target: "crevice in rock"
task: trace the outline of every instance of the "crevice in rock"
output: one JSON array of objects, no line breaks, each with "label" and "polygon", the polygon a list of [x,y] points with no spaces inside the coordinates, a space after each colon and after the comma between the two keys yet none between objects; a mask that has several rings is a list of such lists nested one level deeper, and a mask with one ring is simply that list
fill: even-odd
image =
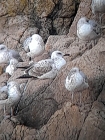
[{"label": "crevice in rock", "polygon": [[18,42],[19,43],[21,44],[20,41],[24,34],[28,28],[29,27],[25,28],[25,29],[19,39]]},{"label": "crevice in rock", "polygon": [[[78,10],[79,1],[78,3],[76,0],[75,5],[76,10],[75,13],[70,16],[72,17],[64,16],[59,15],[59,10],[63,9],[62,8],[62,4],[63,5],[62,1],[58,0],[58,3],[55,3],[55,6],[52,12],[48,15],[47,14],[46,21],[45,20],[46,24],[49,19],[51,22],[50,24],[49,22],[50,27],[47,26],[47,29],[48,31],[46,35],[48,34],[48,37],[50,35],[67,34],[69,31],[69,29],[77,12]],[[42,28],[42,26],[41,24],[44,24],[42,23],[43,21],[43,17],[42,19],[39,17],[34,15],[36,15],[34,8],[33,9],[30,14],[29,21],[30,19],[30,27],[36,26],[39,30],[39,34],[45,30],[46,30],[45,24]],[[54,27],[53,23],[55,19],[56,19],[59,18],[63,20],[66,19],[70,20],[69,26],[68,24],[66,27],[64,22],[63,24],[60,28],[59,26],[60,31],[57,31],[57,27]],[[47,35],[45,38],[44,36],[44,38],[45,43],[47,39]],[[64,29],[64,34],[63,32]]]}]

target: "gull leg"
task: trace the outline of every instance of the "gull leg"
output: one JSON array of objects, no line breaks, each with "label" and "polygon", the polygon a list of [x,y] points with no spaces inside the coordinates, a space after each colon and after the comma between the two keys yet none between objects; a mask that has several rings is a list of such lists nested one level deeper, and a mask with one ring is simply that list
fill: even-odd
[{"label": "gull leg", "polygon": [[74,93],[72,91],[72,105],[73,103],[73,98],[74,94],[73,96]]},{"label": "gull leg", "polygon": [[6,104],[4,104],[4,119],[6,119],[10,118],[10,115],[6,115]]},{"label": "gull leg", "polygon": [[105,13],[101,14],[100,12],[99,16],[99,20],[101,25],[102,25],[102,17],[103,17]]},{"label": "gull leg", "polygon": [[94,47],[97,43],[97,39],[94,39]]},{"label": "gull leg", "polygon": [[4,103],[4,119],[6,116],[6,107]]},{"label": "gull leg", "polygon": [[13,116],[13,107],[11,107],[11,116]]},{"label": "gull leg", "polygon": [[81,91],[80,93],[80,106],[81,104]]}]

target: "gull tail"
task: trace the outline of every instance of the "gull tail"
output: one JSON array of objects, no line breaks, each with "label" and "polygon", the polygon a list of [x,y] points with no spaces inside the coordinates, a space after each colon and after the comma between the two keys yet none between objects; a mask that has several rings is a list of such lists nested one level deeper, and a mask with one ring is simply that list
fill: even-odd
[{"label": "gull tail", "polygon": [[24,78],[22,79],[27,78],[37,78],[32,76],[29,75],[29,74],[25,74],[21,76],[16,78],[17,79],[21,79]]}]

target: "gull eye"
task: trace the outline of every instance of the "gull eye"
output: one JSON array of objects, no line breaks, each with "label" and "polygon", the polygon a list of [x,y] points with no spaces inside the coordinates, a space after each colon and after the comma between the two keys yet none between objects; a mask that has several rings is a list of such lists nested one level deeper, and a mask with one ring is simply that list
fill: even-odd
[{"label": "gull eye", "polygon": [[87,20],[86,18],[86,22],[89,22],[88,18]]},{"label": "gull eye", "polygon": [[61,55],[63,54],[59,52],[56,54]]},{"label": "gull eye", "polygon": [[3,47],[1,48],[0,49],[2,50],[5,48]]}]

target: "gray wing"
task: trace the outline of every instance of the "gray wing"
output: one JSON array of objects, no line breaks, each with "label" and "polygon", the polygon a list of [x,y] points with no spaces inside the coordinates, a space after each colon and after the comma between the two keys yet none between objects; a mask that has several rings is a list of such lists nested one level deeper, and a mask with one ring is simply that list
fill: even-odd
[{"label": "gray wing", "polygon": [[0,93],[3,92],[7,92],[8,91],[7,86],[2,86],[4,87],[0,87]]},{"label": "gray wing", "polygon": [[82,76],[86,83],[88,83],[88,80],[86,75],[81,71],[80,72],[81,76]]},{"label": "gray wing", "polygon": [[72,68],[68,74],[68,80],[70,80],[71,76],[75,74],[76,71],[73,69]]},{"label": "gray wing", "polygon": [[27,52],[31,51],[29,49],[29,45],[32,40],[32,37],[28,37],[24,42],[23,45],[25,51]]},{"label": "gray wing", "polygon": [[92,26],[93,30],[97,35],[100,34],[101,30],[100,25],[94,20],[89,20],[89,24]]},{"label": "gray wing", "polygon": [[10,58],[14,58],[21,62],[23,62],[23,61],[19,53],[20,52],[18,52],[14,50],[9,50]]},{"label": "gray wing", "polygon": [[7,49],[6,45],[2,44],[0,44],[0,51],[4,51],[3,50]]},{"label": "gray wing", "polygon": [[[54,65],[53,67],[54,64],[52,60],[50,59],[44,59],[46,60],[42,60],[32,65],[24,71],[24,75],[21,76],[16,79],[25,78],[30,78],[34,77],[39,78],[42,76],[43,79],[43,75],[44,75],[48,73],[53,70]],[[54,73],[53,71],[52,73]]]}]

